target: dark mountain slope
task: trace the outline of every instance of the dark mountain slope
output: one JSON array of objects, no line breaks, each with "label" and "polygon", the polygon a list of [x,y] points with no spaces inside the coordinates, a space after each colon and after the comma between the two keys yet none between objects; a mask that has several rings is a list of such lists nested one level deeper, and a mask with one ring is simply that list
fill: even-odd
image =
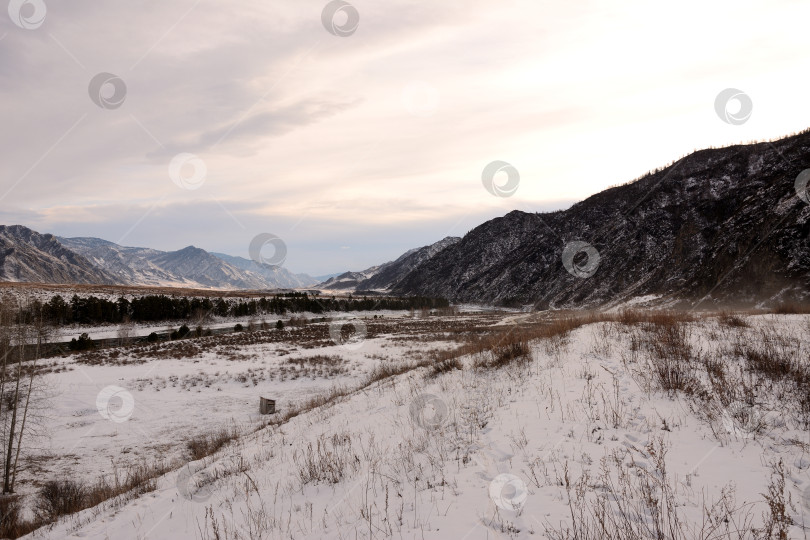
[{"label": "dark mountain slope", "polygon": [[[797,197],[794,185],[797,175],[810,166],[810,132],[773,142],[697,151],[672,165],[632,183],[601,192],[563,211],[543,214],[528,214],[516,211],[478,226],[459,242],[444,249],[403,278],[393,289],[398,294],[444,295],[457,301],[502,303],[507,305],[534,304],[539,308],[608,305],[639,296],[655,295],[687,305],[725,303],[751,304],[768,299],[800,299],[810,293],[810,205]],[[563,263],[564,246],[573,241],[585,241],[599,250],[599,265],[591,277],[579,278],[567,271]],[[586,265],[587,257],[582,253],[573,259],[575,264]]]},{"label": "dark mountain slope", "polygon": [[395,260],[382,266],[374,275],[358,284],[358,290],[386,290],[391,288],[410,272],[417,268],[426,261],[445,248],[459,241],[459,237],[447,237],[435,243],[416,249],[410,250]]}]

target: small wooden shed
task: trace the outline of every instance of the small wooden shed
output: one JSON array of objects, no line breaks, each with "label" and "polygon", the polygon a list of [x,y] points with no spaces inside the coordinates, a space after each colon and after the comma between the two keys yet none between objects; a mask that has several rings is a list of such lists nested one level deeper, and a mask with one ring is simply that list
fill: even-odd
[{"label": "small wooden shed", "polygon": [[260,414],[264,415],[265,414],[275,414],[275,400],[270,399],[262,397],[260,397]]}]

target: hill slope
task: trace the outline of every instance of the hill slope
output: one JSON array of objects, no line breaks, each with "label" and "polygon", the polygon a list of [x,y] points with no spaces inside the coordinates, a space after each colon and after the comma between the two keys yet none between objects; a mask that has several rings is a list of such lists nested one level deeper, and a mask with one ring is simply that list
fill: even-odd
[{"label": "hill slope", "polygon": [[372,276],[358,284],[358,290],[387,290],[396,285],[399,281],[426,261],[445,248],[459,241],[459,237],[447,237],[431,245],[408,251],[397,259],[384,265]]},{"label": "hill slope", "polygon": [[[442,295],[457,301],[491,302],[509,305],[533,304],[540,308],[609,305],[647,294],[704,305],[719,301],[750,304],[767,299],[789,300],[806,298],[810,281],[810,206],[797,196],[794,184],[799,173],[810,166],[810,132],[773,142],[698,151],[657,172],[629,184],[603,191],[563,211],[535,215],[516,211],[476,227],[459,242],[444,249],[402,279],[393,289],[398,294]],[[580,278],[567,271],[562,260],[565,247],[574,241],[586,242],[598,250],[598,267],[590,277]],[[597,258],[580,253],[572,260],[586,275]]]}]

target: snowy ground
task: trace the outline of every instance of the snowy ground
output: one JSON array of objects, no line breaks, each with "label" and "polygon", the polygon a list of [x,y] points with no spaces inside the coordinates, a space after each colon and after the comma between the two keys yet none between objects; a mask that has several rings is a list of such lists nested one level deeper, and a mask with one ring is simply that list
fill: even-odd
[{"label": "snowy ground", "polygon": [[[410,317],[401,312],[333,314],[333,322],[252,333],[246,332],[132,348],[115,349],[45,360],[50,372],[43,376],[44,387],[36,401],[41,416],[36,438],[30,443],[34,449],[26,458],[17,491],[29,495],[46,479],[80,478],[86,480],[125,471],[129,465],[184,458],[188,439],[226,426],[249,432],[268,419],[258,414],[259,396],[275,399],[280,412],[335,386],[352,386],[381,363],[393,364],[419,357],[426,351],[450,346],[444,340],[416,339],[412,332],[421,333],[434,322]],[[361,340],[344,342],[334,330],[355,323]],[[454,325],[476,320],[474,316],[453,318]],[[93,337],[116,331],[107,327],[96,332]],[[153,348],[161,353],[136,354]],[[241,339],[251,343],[233,346]],[[199,344],[189,351],[188,345]]]},{"label": "snowy ground", "polygon": [[[772,480],[772,462],[783,461],[791,538],[803,538],[805,522],[810,524],[810,441],[807,430],[777,394],[758,394],[755,428],[739,419],[732,407],[709,415],[691,396],[658,390],[636,349],[636,331],[610,322],[576,328],[568,337],[532,341],[532,362],[487,370],[472,370],[473,357],[463,357],[465,368],[430,377],[425,367],[381,382],[276,425],[244,436],[218,453],[160,477],[156,490],[115,508],[93,508],[33,534],[35,538],[152,538],[156,539],[271,538],[546,538],[572,527],[572,510],[593,508],[594,501],[608,501],[607,516],[621,515],[611,503],[621,491],[631,508],[645,508],[642,493],[662,499],[665,485],[690,538],[706,530],[706,507],[717,520],[714,538],[728,538],[729,530],[761,527],[768,509],[763,496]],[[120,365],[81,365],[68,358],[72,370],[47,376],[63,392],[54,398],[51,449],[55,457],[43,465],[46,475],[60,470],[72,477],[96,474],[112,460],[180,454],[185,436],[229,422],[256,423],[257,395],[276,397],[281,407],[338,383],[351,384],[381,361],[397,362],[449,344],[410,335],[404,318],[400,330],[355,343],[308,349],[284,342],[252,345],[238,350],[245,358],[227,359],[214,352],[199,357]],[[744,334],[786,336],[783,345],[810,362],[810,316],[748,316],[748,328],[732,328],[712,318],[689,324],[689,339],[696,354],[708,354]],[[277,371],[288,358],[335,354],[345,358],[348,372],[332,377],[302,377],[239,383],[233,377],[265,366]],[[120,387],[120,405],[96,408],[99,391],[112,385]],[[504,314],[507,323],[528,322],[526,315]],[[476,324],[498,323],[490,316]]]}]

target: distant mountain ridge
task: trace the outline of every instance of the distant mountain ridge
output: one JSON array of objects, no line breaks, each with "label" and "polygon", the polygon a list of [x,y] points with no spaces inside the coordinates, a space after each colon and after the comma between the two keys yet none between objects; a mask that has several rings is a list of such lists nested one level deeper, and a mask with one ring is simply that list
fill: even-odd
[{"label": "distant mountain ridge", "polygon": [[371,277],[381,266],[374,266],[365,270],[356,272],[350,271],[342,273],[316,285],[315,288],[322,289],[344,291],[353,291],[358,289],[359,284]]},{"label": "distant mountain ridge", "polygon": [[113,275],[118,283],[136,285],[196,287],[207,288],[245,289],[290,288],[314,284],[315,280],[305,275],[296,275],[283,268],[279,268],[274,272],[259,273],[232,264],[229,260],[239,262],[239,258],[224,255],[218,256],[191,245],[177,251],[167,252],[146,248],[120,246],[112,242],[96,238],[60,238],[59,241],[66,247],[85,257],[107,273]]},{"label": "distant mountain ridge", "polygon": [[318,288],[330,290],[359,291],[387,291],[394,287],[402,278],[443,249],[459,241],[459,237],[447,237],[437,242],[424,247],[411,249],[393,261],[388,262],[381,265],[374,266],[359,272],[346,272],[318,284]]},{"label": "distant mountain ridge", "polygon": [[223,260],[229,264],[241,270],[250,272],[260,276],[270,283],[276,283],[281,287],[293,288],[302,287],[308,287],[316,284],[318,280],[306,274],[294,274],[279,266],[266,264],[260,264],[250,259],[219,253],[212,253],[210,254]]}]

